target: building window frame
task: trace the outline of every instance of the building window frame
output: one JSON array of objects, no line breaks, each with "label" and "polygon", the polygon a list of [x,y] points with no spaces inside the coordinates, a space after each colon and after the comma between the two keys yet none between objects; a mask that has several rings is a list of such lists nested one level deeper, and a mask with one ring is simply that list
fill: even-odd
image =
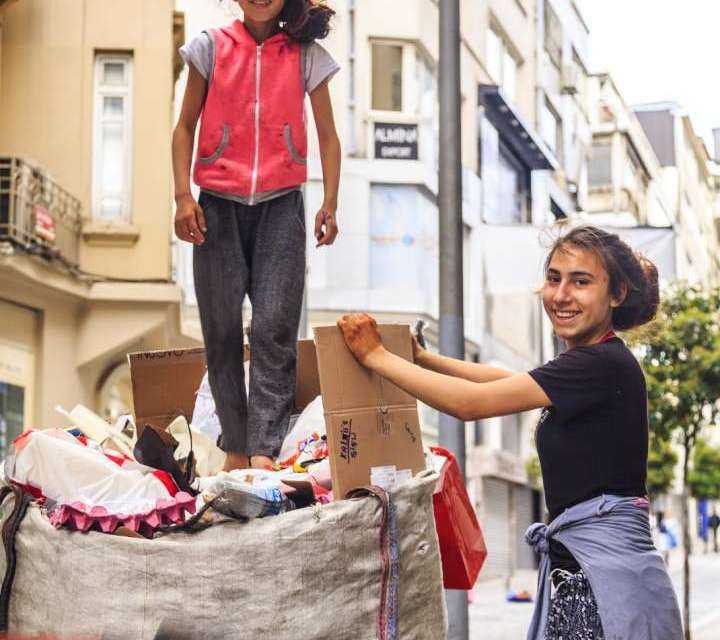
[{"label": "building window frame", "polygon": [[612,142],[611,138],[599,137],[594,139],[589,150],[588,165],[588,185],[589,189],[611,189],[614,183],[613,174],[613,164],[612,159],[613,153]]},{"label": "building window frame", "polygon": [[527,168],[517,156],[513,152],[501,137],[499,140],[498,159],[499,164],[498,171],[504,165],[516,174],[517,184],[517,188],[514,194],[516,208],[519,219],[502,222],[493,221],[485,219],[486,224],[512,224],[521,225],[526,224],[530,221],[531,207],[531,196],[530,173]]},{"label": "building window frame", "polygon": [[[563,160],[563,121],[560,115],[548,97],[546,95],[543,104],[543,109],[540,115],[540,129],[541,135],[544,141],[557,160],[562,166]],[[545,122],[547,118],[551,119],[553,123],[553,132],[551,133],[547,130]]]},{"label": "building window frame", "polygon": [[[133,153],[133,83],[134,69],[132,52],[114,53],[96,52],[94,62],[92,159],[92,217],[97,220],[129,224],[131,220]],[[115,192],[108,191],[104,182],[107,160],[104,151],[105,137],[109,128],[121,129],[119,168],[123,172]],[[106,65],[114,65],[122,67],[122,79],[118,82],[108,82],[106,76]],[[105,109],[108,99],[122,105],[121,114],[107,114]],[[114,196],[120,207],[114,212],[104,211],[104,199]]]},{"label": "building window frame", "polygon": [[[410,87],[412,68],[410,57],[415,55],[415,45],[398,40],[384,39],[372,39],[370,43],[369,110],[376,113],[405,114],[410,112]],[[392,47],[400,50],[399,97],[399,108],[383,108],[376,103],[375,80],[376,47]]]},{"label": "building window frame", "polygon": [[544,25],[543,44],[549,59],[554,66],[560,71],[562,64],[563,36],[562,29],[562,23],[548,0],[545,0],[543,9]]},{"label": "building window frame", "polygon": [[[504,95],[510,102],[517,103],[517,91],[520,84],[519,79],[520,71],[523,61],[516,48],[499,25],[496,20],[492,19],[488,27],[488,36],[486,42],[486,56],[489,73],[495,83],[501,88]],[[497,56],[490,50],[497,48]],[[498,59],[493,66],[493,57]],[[509,75],[513,76],[512,82]],[[512,66],[512,74],[509,71]]]}]

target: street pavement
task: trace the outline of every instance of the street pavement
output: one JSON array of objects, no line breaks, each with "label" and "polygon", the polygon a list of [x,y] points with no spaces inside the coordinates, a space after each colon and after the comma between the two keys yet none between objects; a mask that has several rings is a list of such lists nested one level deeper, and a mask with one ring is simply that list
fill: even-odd
[{"label": "street pavement", "polygon": [[[470,613],[470,640],[521,640],[525,638],[534,605],[525,603],[510,603],[506,602],[507,585],[503,578],[478,582],[471,596]],[[707,554],[697,553],[691,557],[691,624],[693,640],[718,640],[720,636],[720,609],[718,597],[720,590],[720,554],[711,553]],[[533,571],[518,571],[510,582],[510,588],[514,590],[526,589],[535,597],[537,573]],[[678,596],[678,601],[682,603],[682,556],[678,551],[671,559],[670,571]]]}]

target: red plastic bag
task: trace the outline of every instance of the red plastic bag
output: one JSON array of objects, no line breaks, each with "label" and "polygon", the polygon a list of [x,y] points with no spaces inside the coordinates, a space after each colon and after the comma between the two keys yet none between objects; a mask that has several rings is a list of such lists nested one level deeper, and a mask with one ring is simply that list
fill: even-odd
[{"label": "red plastic bag", "polygon": [[452,453],[441,447],[431,447],[432,452],[447,459],[440,472],[440,476],[433,497],[436,528],[438,536],[443,570],[444,586],[447,589],[469,590],[473,588],[487,555],[487,550],[481,529],[466,489],[465,483],[456,460]]}]

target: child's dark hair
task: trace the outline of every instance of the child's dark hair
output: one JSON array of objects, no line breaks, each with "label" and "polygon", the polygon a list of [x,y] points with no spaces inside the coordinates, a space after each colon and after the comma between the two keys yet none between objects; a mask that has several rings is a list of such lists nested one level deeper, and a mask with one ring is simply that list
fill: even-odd
[{"label": "child's dark hair", "polygon": [[613,327],[618,330],[626,330],[643,325],[655,317],[659,303],[658,271],[654,263],[640,254],[635,253],[618,235],[587,225],[574,228],[560,237],[553,243],[545,263],[546,273],[554,253],[569,245],[575,247],[595,252],[600,258],[609,276],[609,288],[613,296],[621,296],[625,289],[626,294],[622,304],[613,309],[612,316]]},{"label": "child's dark hair", "polygon": [[335,15],[335,11],[326,5],[320,0],[286,0],[285,5],[279,17],[284,31],[292,38],[302,43],[306,43],[325,38],[330,30],[330,20]]}]

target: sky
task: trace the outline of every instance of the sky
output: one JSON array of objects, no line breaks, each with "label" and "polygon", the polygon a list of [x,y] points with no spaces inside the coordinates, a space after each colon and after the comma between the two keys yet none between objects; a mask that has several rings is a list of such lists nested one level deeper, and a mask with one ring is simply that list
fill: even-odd
[{"label": "sky", "polygon": [[590,31],[590,71],[609,71],[628,105],[649,102],[672,101],[679,103],[690,117],[696,133],[702,136],[711,155],[713,154],[712,129],[720,126],[720,59],[718,55],[718,43],[720,39],[720,0],[577,0]]}]

